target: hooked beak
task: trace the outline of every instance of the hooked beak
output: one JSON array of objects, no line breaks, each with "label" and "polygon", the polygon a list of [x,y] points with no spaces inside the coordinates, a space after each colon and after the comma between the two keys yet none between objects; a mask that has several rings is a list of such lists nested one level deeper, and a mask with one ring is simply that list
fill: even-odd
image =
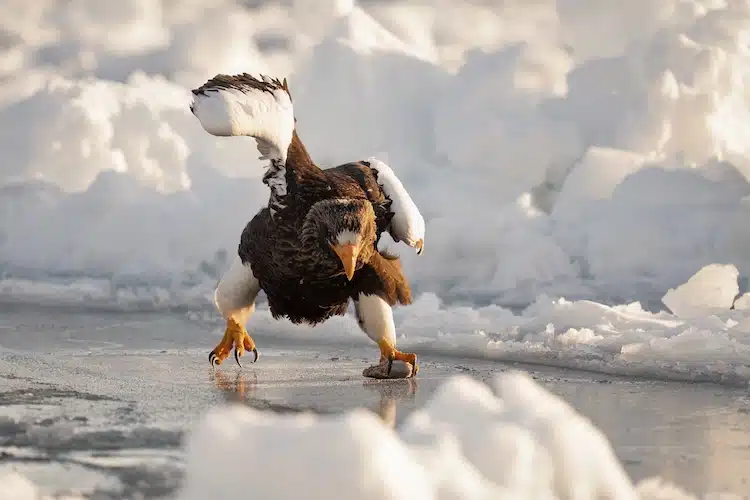
[{"label": "hooked beak", "polygon": [[355,271],[359,249],[357,245],[353,244],[346,244],[344,245],[331,245],[334,251],[342,262],[348,281],[351,280]]}]

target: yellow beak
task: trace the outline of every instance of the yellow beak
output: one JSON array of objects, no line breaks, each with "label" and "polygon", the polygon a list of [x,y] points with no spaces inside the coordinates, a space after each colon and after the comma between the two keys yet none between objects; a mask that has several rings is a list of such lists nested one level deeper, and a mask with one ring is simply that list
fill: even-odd
[{"label": "yellow beak", "polygon": [[359,249],[355,244],[346,244],[344,245],[331,245],[334,251],[342,262],[348,281],[351,280],[355,271]]}]

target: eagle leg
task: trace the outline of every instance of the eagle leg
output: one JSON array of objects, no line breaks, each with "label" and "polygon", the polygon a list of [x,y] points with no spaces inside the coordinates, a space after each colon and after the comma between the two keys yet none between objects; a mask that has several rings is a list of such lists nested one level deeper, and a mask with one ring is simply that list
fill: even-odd
[{"label": "eagle leg", "polygon": [[392,368],[393,361],[396,360],[411,364],[413,368],[412,377],[417,375],[419,368],[417,362],[417,356],[413,353],[407,353],[399,351],[386,339],[382,339],[378,341],[378,346],[380,347],[381,355],[380,361],[382,362],[387,359],[388,363],[386,374],[389,376]]},{"label": "eagle leg", "polygon": [[380,360],[381,366],[386,359],[387,365],[386,377],[390,378],[394,359],[411,365],[412,369],[410,377],[415,376],[418,371],[417,358],[416,354],[402,352],[396,349],[396,334],[391,305],[377,293],[369,294],[361,292],[354,300],[355,312],[359,326],[366,333],[369,338],[378,344],[381,354]]},{"label": "eagle leg", "polygon": [[257,361],[259,356],[255,343],[246,330],[234,317],[227,318],[227,326],[223,338],[216,347],[209,354],[209,362],[213,365],[220,365],[229,354],[233,347],[235,360],[240,367],[242,367],[239,359],[245,351],[252,351],[254,355],[253,363]]}]

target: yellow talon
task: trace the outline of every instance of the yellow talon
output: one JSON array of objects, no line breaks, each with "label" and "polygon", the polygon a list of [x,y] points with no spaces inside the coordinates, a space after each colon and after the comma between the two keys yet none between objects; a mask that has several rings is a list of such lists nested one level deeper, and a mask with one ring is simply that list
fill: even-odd
[{"label": "yellow talon", "polygon": [[388,360],[388,365],[387,374],[390,375],[393,361],[398,360],[411,364],[413,368],[412,376],[416,375],[419,369],[417,362],[417,356],[413,353],[406,353],[399,351],[384,338],[377,342],[381,352],[381,362],[386,359]]},{"label": "yellow talon", "polygon": [[244,327],[238,322],[234,318],[230,317],[227,321],[227,326],[223,338],[216,347],[209,354],[209,362],[213,365],[219,365],[225,360],[232,348],[235,350],[234,356],[237,363],[241,368],[239,358],[246,350],[254,353],[255,357],[253,362],[257,362],[259,355],[254,340],[249,335]]}]

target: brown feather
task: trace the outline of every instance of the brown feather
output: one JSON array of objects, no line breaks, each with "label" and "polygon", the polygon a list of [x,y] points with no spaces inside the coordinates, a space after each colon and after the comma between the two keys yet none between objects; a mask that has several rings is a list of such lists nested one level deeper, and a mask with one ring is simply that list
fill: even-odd
[{"label": "brown feather", "polygon": [[241,74],[233,75],[219,74],[208,80],[204,84],[197,88],[191,91],[195,95],[201,94],[210,89],[222,88],[238,90],[242,90],[249,87],[258,90],[272,93],[274,90],[280,88],[285,90],[292,100],[285,78],[283,82],[276,78],[271,78],[265,77],[262,79],[258,79],[247,73]]}]

